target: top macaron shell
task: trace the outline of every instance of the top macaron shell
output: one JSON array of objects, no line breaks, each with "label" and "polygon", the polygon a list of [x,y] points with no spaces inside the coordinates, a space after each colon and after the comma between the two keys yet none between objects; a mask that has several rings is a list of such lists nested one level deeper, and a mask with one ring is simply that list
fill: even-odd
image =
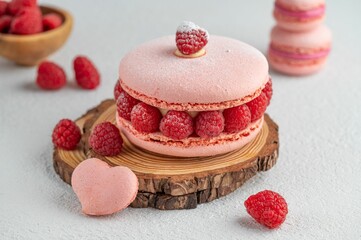
[{"label": "top macaron shell", "polygon": [[325,5],[325,0],[276,0],[276,4],[280,4],[281,6],[285,6],[293,10],[304,11],[310,10],[317,7],[324,5]]},{"label": "top macaron shell", "polygon": [[319,49],[317,48],[327,49],[331,48],[332,39],[332,35],[330,29],[324,25],[322,25],[310,31],[301,33],[293,32],[287,32],[278,27],[274,27],[271,32],[271,43],[274,44],[286,46],[291,47],[307,49]]},{"label": "top macaron shell", "polygon": [[174,36],[166,36],[141,45],[126,55],[121,61],[119,71],[121,87],[134,97],[151,105],[161,108],[193,111],[212,110],[230,107],[247,102],[259,95],[261,90],[269,79],[267,61],[263,54],[249,45],[234,39],[212,35],[206,48],[206,55],[196,58],[183,58],[173,55],[176,49]]}]

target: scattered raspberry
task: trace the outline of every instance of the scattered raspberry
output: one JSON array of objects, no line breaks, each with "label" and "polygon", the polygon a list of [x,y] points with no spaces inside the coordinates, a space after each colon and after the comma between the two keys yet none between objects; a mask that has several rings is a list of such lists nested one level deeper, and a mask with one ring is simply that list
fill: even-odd
[{"label": "scattered raspberry", "polygon": [[0,1],[0,17],[6,14],[8,6],[8,2],[2,1]]},{"label": "scattered raspberry", "polygon": [[261,93],[258,97],[247,103],[245,104],[248,106],[251,113],[251,122],[252,122],[261,118],[266,110],[268,101],[267,97],[262,91]]},{"label": "scattered raspberry", "polygon": [[22,35],[26,35],[39,33],[43,31],[42,20],[42,15],[40,10],[37,6],[32,8],[28,7],[26,8],[22,8],[17,14],[12,21],[10,28],[10,33],[15,34]]},{"label": "scattered raspberry", "polygon": [[117,100],[120,94],[123,90],[120,85],[120,81],[118,80],[115,85],[114,88],[114,99]]},{"label": "scattered raspberry", "polygon": [[93,150],[97,153],[106,156],[113,156],[117,155],[121,152],[123,141],[118,128],[113,124],[109,122],[104,122],[95,126],[91,133],[90,137],[89,138],[89,143]]},{"label": "scattered raspberry", "polygon": [[52,134],[52,141],[55,146],[61,148],[68,150],[71,150],[75,149],[80,140],[81,137],[81,133],[79,128],[72,120],[66,119],[61,119],[55,127]]},{"label": "scattered raspberry", "polygon": [[62,25],[62,20],[61,16],[55,13],[51,13],[43,16],[42,22],[44,31],[46,31],[54,29]]},{"label": "scattered raspberry", "polygon": [[268,105],[269,105],[273,94],[272,83],[272,79],[270,78],[268,82],[266,84],[263,90],[261,91],[266,95],[268,102],[267,106]]},{"label": "scattered raspberry", "polygon": [[223,115],[225,119],[225,132],[230,133],[235,133],[244,130],[248,125],[251,121],[251,113],[249,109],[246,104],[245,104],[231,108],[223,110]]},{"label": "scattered raspberry", "polygon": [[138,104],[140,101],[134,98],[124,91],[122,91],[119,95],[118,99],[117,100],[117,112],[119,116],[129,121],[131,120],[131,112],[134,106]]},{"label": "scattered raspberry", "polygon": [[224,129],[224,118],[221,112],[217,111],[206,111],[204,112],[199,112],[195,120],[195,131],[197,135],[203,138],[207,138],[219,136],[219,135]]},{"label": "scattered raspberry", "polygon": [[249,197],[244,203],[248,213],[258,222],[270,228],[276,228],[280,226],[285,220],[286,216],[288,212],[288,208],[287,204],[285,200],[282,196],[275,192],[269,190],[265,190],[258,193]]},{"label": "scattered raspberry", "polygon": [[24,8],[33,8],[37,7],[37,0],[12,0],[8,5],[8,11],[11,15],[15,16],[17,14]]},{"label": "scattered raspberry", "polygon": [[0,17],[0,33],[7,33],[9,30],[11,25],[12,19],[10,16],[5,15]]},{"label": "scattered raspberry", "polygon": [[159,127],[159,124],[162,117],[162,115],[158,108],[148,105],[142,102],[141,102],[134,106],[131,112],[131,122],[134,128],[139,131],[145,133],[150,133],[158,131]]},{"label": "scattered raspberry", "polygon": [[47,61],[43,61],[40,65],[38,69],[38,73],[36,81],[37,84],[40,88],[48,90],[54,90],[59,89],[65,85],[66,83],[66,76],[64,70],[59,66],[52,62]]},{"label": "scattered raspberry", "polygon": [[166,136],[171,138],[175,140],[180,140],[186,138],[192,134],[193,132],[193,120],[191,116],[186,112],[170,110],[166,114],[162,119],[160,123],[160,131]]},{"label": "scattered raspberry", "polygon": [[180,26],[178,26],[176,34],[176,44],[178,49],[181,53],[185,55],[189,55],[197,52],[203,48],[208,42],[208,32],[204,29],[203,29],[191,22],[184,21]]},{"label": "scattered raspberry", "polygon": [[73,64],[77,83],[79,86],[85,89],[95,89],[100,83],[100,76],[97,70],[91,61],[86,57],[82,56],[77,56],[79,57],[76,57]]}]

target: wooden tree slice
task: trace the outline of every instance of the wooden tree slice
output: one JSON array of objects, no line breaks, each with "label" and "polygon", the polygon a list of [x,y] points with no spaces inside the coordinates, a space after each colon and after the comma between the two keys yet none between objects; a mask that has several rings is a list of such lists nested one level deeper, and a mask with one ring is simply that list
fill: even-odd
[{"label": "wooden tree slice", "polygon": [[278,126],[265,114],[265,123],[261,131],[253,141],[241,149],[222,155],[210,157],[184,158],[166,156],[150,152],[137,147],[132,144],[123,136],[124,142],[122,153],[114,157],[99,156],[86,144],[92,127],[101,122],[108,121],[115,123],[115,115],[116,107],[113,100],[107,100],[88,112],[76,121],[83,131],[82,143],[76,150],[70,151],[55,149],[54,154],[54,168],[63,180],[70,184],[71,174],[75,167],[83,160],[90,157],[98,157],[113,166],[126,166],[133,170],[139,179],[139,192],[131,207],[152,207],[160,209],[184,209],[195,208],[198,204],[208,202],[231,193],[259,171],[265,171],[271,168],[276,162],[278,155]]}]

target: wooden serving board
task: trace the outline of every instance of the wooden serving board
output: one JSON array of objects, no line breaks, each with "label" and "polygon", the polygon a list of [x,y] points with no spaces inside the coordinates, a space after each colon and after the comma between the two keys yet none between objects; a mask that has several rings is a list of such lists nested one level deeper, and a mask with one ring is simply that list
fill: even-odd
[{"label": "wooden serving board", "polygon": [[101,104],[90,110],[76,121],[83,132],[82,140],[77,149],[72,151],[68,151],[55,148],[54,153],[54,167],[56,171],[63,180],[70,184],[72,172],[77,165],[86,158],[96,157],[105,161],[112,166],[127,166],[137,175],[139,182],[139,189],[137,197],[131,205],[133,207],[152,207],[165,210],[195,208],[198,204],[208,202],[233,192],[259,171],[266,171],[275,165],[278,155],[279,142],[278,137],[278,127],[266,113],[265,118],[265,123],[260,132],[254,140],[241,149],[226,154],[210,157],[184,158],[161,155],[139,148],[132,144],[123,136],[124,143],[122,153],[114,157],[106,157],[96,154],[86,143],[92,128],[100,122],[109,121],[115,123],[116,106],[113,100],[105,100]]}]

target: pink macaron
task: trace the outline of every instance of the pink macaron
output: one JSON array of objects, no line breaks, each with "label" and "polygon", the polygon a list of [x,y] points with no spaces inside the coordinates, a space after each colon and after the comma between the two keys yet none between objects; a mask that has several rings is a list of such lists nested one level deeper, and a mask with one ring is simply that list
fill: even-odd
[{"label": "pink macaron", "polygon": [[[172,156],[187,157],[210,156],[226,153],[242,147],[256,137],[263,125],[263,114],[265,110],[266,95],[270,98],[271,86],[267,60],[259,51],[249,45],[234,39],[218,36],[211,36],[202,53],[189,56],[177,56],[174,36],[167,36],[142,44],[126,55],[121,61],[119,69],[119,82],[122,89],[126,94],[118,98],[117,105],[117,123],[124,135],[134,144],[149,151]],[[268,95],[263,91],[267,87]],[[182,37],[188,37],[186,32]],[[130,115],[124,111],[130,111]],[[258,104],[262,106],[257,108]]]},{"label": "pink macaron", "polygon": [[72,175],[71,181],[72,187],[78,198],[82,206],[82,210],[85,214],[98,216],[111,214],[122,210],[132,203],[132,201],[136,198],[138,190],[138,180],[136,176],[129,168],[120,166],[111,167],[103,161],[95,158],[91,158],[83,161],[76,167]]},{"label": "pink macaron", "polygon": [[326,26],[322,25],[313,30],[306,32],[288,32],[277,26],[272,29],[271,36],[271,41],[268,52],[268,59],[272,68],[280,72],[292,75],[305,75],[314,73],[320,70],[325,64],[331,49],[332,36],[330,30]]},{"label": "pink macaron", "polygon": [[273,15],[276,20],[279,27],[284,29],[288,31],[298,32],[303,31],[308,31],[320,25],[324,21],[325,15],[325,0],[276,0],[275,3]]}]

